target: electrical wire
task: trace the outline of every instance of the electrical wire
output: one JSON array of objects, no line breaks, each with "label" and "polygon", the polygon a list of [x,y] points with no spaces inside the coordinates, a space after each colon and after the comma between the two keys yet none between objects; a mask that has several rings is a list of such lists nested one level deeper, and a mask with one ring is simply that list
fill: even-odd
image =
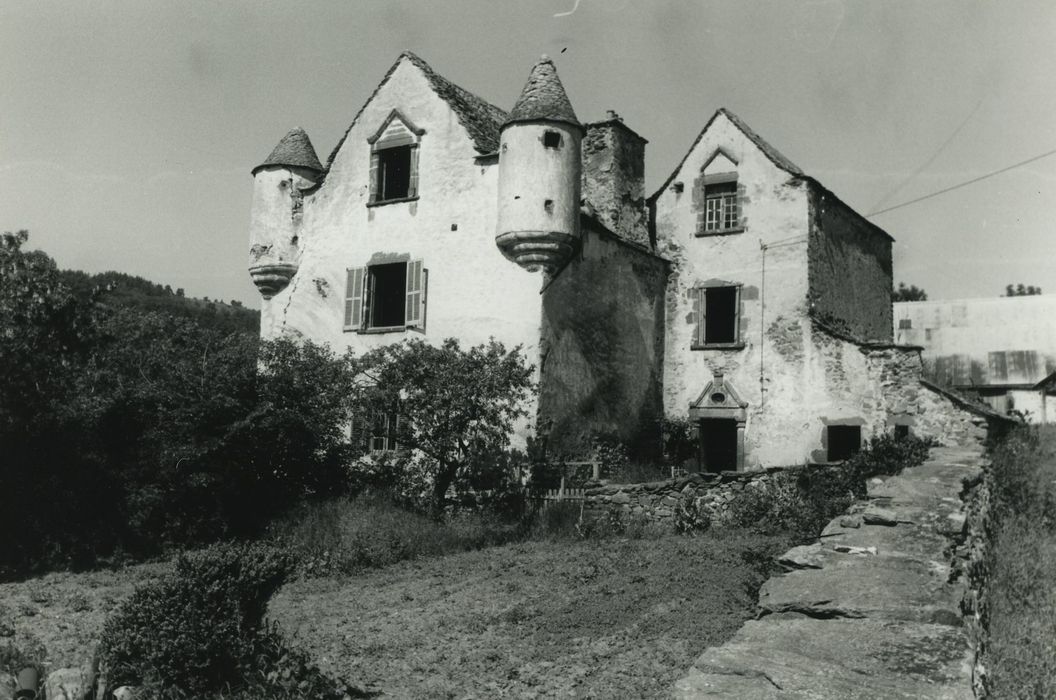
[{"label": "electrical wire", "polygon": [[911,200],[867,214],[865,218],[869,218],[914,204],[992,177],[1050,156],[1056,154],[1056,149],[1054,149],[1028,159],[986,174]]}]

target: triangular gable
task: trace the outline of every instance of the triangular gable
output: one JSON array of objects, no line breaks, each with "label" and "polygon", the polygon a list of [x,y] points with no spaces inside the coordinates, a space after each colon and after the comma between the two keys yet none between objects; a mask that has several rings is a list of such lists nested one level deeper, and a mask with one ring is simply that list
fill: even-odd
[{"label": "triangular gable", "polygon": [[709,129],[720,115],[724,116],[776,166],[794,176],[804,176],[803,171],[757,134],[733,113],[724,108],[721,108],[715,112],[702,129],[681,160],[658,190],[650,197],[648,201],[655,201],[659,196],[671,183],[682,169],[686,161],[697,147]]},{"label": "triangular gable", "polygon": [[380,141],[392,141],[392,145],[403,145],[403,141],[417,142],[417,138],[424,134],[425,130],[417,127],[397,109],[393,109],[375,132],[366,139],[368,143],[377,146]]},{"label": "triangular gable", "polygon": [[722,372],[716,372],[712,380],[708,383],[695,401],[690,404],[689,411],[690,418],[694,420],[702,418],[715,417],[730,418],[742,421],[746,420],[746,414],[747,402],[743,401],[734,387],[724,376]]},{"label": "triangular gable", "polygon": [[414,65],[423,73],[434,92],[450,106],[467,132],[477,151],[482,154],[489,154],[498,151],[500,126],[506,117],[506,112],[458,86],[438,74],[422,59],[409,51],[404,51],[388,71],[357,113],[341,138],[328,157],[326,167],[328,171],[352,129],[365,109],[389,80],[403,61],[408,61]]}]

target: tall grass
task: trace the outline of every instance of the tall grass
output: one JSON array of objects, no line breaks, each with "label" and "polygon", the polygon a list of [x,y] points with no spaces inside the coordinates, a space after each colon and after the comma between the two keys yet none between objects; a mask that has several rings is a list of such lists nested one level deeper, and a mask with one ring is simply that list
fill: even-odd
[{"label": "tall grass", "polygon": [[987,691],[991,698],[1056,698],[1056,427],[1020,427],[995,451],[992,468],[987,477],[990,493],[990,512],[986,527],[989,545],[985,562],[982,620],[987,636],[983,661],[987,671]]},{"label": "tall grass", "polygon": [[478,512],[454,513],[442,521],[402,508],[383,495],[367,493],[353,499],[343,498],[305,505],[271,526],[269,538],[296,556],[302,573],[311,576],[336,574],[386,566],[403,560],[443,555],[501,544],[520,538],[524,528],[520,521]]}]

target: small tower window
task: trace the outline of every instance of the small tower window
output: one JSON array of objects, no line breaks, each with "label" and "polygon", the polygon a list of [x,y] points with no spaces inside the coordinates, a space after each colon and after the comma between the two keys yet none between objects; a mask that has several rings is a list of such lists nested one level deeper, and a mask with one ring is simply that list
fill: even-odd
[{"label": "small tower window", "polygon": [[543,139],[544,147],[555,149],[559,149],[561,145],[561,136],[559,132],[547,130],[544,133]]}]

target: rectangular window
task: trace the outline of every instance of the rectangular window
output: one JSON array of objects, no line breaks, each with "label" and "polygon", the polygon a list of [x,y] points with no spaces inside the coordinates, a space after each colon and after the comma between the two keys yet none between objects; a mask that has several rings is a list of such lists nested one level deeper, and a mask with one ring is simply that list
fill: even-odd
[{"label": "rectangular window", "polygon": [[896,441],[907,440],[911,434],[909,425],[894,425],[894,437]]},{"label": "rectangular window", "polygon": [[899,329],[901,330],[908,329],[912,329],[912,319],[899,319]]},{"label": "rectangular window", "polygon": [[737,195],[737,181],[731,181],[705,185],[705,209],[704,232],[716,232],[734,229],[739,227],[739,217]]},{"label": "rectangular window", "polygon": [[371,453],[396,451],[398,447],[397,435],[398,421],[398,414],[394,412],[379,412],[375,414],[370,437],[370,449]]},{"label": "rectangular window", "polygon": [[740,341],[740,285],[721,287],[707,287],[698,289],[698,320],[695,347],[713,346],[718,347],[739,345]]},{"label": "rectangular window", "polygon": [[829,462],[836,462],[848,459],[861,450],[861,427],[856,425],[829,425],[827,429],[827,458]]},{"label": "rectangular window", "polygon": [[406,198],[410,196],[410,187],[412,164],[412,146],[408,145],[381,150],[376,153],[378,159],[376,188],[377,196],[376,201],[380,202]]},{"label": "rectangular window", "polygon": [[347,331],[380,331],[414,329],[424,332],[427,273],[420,259],[402,262],[387,263],[348,269],[343,327]]}]

